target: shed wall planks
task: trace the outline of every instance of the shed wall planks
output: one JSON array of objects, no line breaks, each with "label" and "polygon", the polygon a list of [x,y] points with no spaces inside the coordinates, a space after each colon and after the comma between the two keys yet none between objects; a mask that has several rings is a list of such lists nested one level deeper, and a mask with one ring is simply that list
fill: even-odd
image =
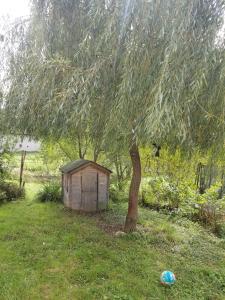
[{"label": "shed wall planks", "polygon": [[81,178],[79,173],[76,173],[71,175],[71,181],[70,198],[70,207],[73,209],[77,210],[81,209],[82,201],[82,197],[81,182]]},{"label": "shed wall planks", "polygon": [[102,173],[99,172],[98,177],[98,209],[105,209],[107,208],[108,200],[108,176],[106,174]]},{"label": "shed wall planks", "polygon": [[65,174],[63,177],[63,183],[64,189],[63,187],[64,193],[64,203],[66,207],[70,207],[69,191],[69,181],[68,183],[69,178],[69,174]]}]

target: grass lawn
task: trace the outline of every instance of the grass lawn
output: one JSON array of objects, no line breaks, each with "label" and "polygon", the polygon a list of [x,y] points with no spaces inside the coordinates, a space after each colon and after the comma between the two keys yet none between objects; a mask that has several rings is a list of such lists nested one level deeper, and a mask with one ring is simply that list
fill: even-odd
[{"label": "grass lawn", "polygon": [[[115,224],[123,224],[126,206],[113,206],[109,211],[98,216],[88,216],[80,215],[65,209],[61,204],[47,203],[37,203],[32,197],[41,185],[35,184],[27,184],[27,199],[0,206],[0,299],[16,300],[55,299],[63,300],[78,299],[119,299],[123,300],[134,299],[140,300],[145,299],[225,299],[225,241],[210,235],[199,226],[184,219],[170,219],[164,215],[144,209],[140,209],[140,218],[139,231],[133,234],[117,237],[112,232]],[[165,288],[159,284],[159,277],[161,272],[168,269],[174,271],[177,277],[177,283],[172,288]]]}]

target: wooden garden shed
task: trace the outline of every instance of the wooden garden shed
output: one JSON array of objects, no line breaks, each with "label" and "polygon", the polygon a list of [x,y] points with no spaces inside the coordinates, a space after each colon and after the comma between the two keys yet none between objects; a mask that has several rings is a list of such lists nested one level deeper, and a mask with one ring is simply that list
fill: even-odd
[{"label": "wooden garden shed", "polygon": [[93,212],[106,209],[107,207],[109,195],[109,179],[111,172],[110,170],[94,162],[87,160],[80,159],[69,163],[61,168],[62,176],[62,183],[63,201],[65,206],[75,210],[83,211],[88,212]]}]

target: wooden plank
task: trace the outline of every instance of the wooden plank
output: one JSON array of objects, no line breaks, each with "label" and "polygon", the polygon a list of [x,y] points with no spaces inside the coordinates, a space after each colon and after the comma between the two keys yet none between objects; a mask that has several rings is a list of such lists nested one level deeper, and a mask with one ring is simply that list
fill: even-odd
[{"label": "wooden plank", "polygon": [[101,211],[101,209],[105,209],[107,208],[108,200],[108,177],[107,175],[103,173],[99,173],[98,191],[98,206]]},{"label": "wooden plank", "polygon": [[88,167],[86,169],[82,171],[82,210],[87,211],[96,211],[97,209],[97,172],[94,168]]},{"label": "wooden plank", "polygon": [[70,207],[69,191],[69,176],[68,174],[64,174],[63,188],[64,196],[64,204],[66,207]]},{"label": "wooden plank", "polygon": [[70,207],[77,210],[81,209],[81,183],[80,179],[81,175],[80,173],[76,173],[71,176],[71,194],[70,198],[71,200]]}]

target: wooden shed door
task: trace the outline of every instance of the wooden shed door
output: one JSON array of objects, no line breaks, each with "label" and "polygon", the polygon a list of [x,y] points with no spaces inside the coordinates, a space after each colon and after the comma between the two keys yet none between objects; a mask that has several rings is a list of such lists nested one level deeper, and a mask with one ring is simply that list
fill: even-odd
[{"label": "wooden shed door", "polygon": [[96,211],[97,207],[97,172],[89,172],[82,176],[82,209],[86,211]]}]

